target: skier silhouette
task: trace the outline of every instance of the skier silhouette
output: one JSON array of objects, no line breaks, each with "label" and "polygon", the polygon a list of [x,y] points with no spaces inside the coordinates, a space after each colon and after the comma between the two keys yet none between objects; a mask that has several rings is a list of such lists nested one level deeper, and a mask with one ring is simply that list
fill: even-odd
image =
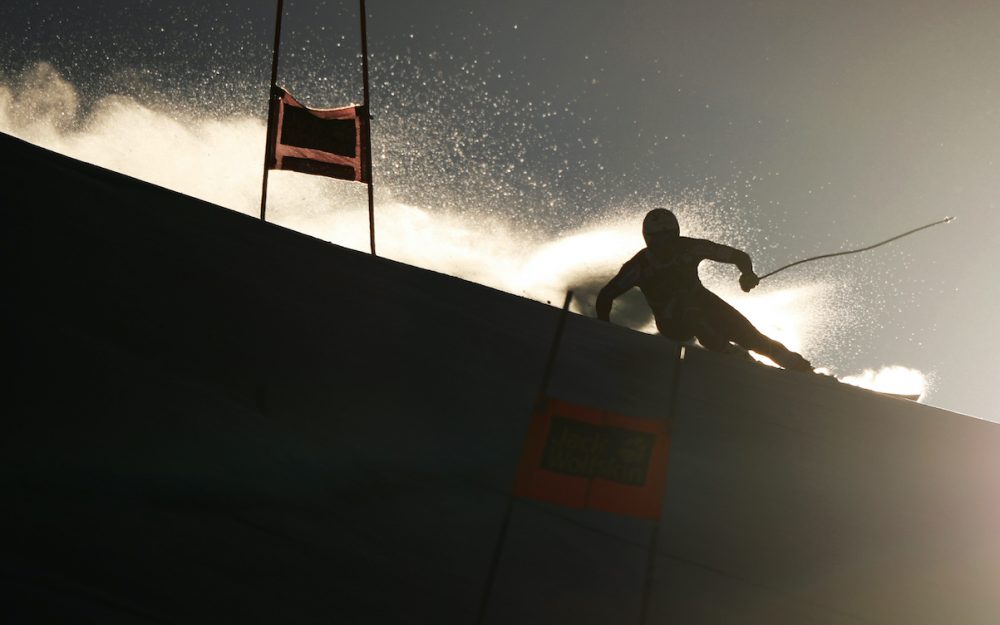
[{"label": "skier silhouette", "polygon": [[751,257],[743,251],[706,240],[680,236],[678,221],[672,212],[664,208],[654,208],[643,219],[643,231],[646,247],[625,263],[616,276],[602,288],[597,297],[596,310],[599,319],[609,322],[613,301],[631,288],[638,286],[652,310],[657,328],[662,335],[678,341],[689,341],[695,337],[708,350],[750,357],[746,349],[767,357],[783,368],[812,372],[811,364],[804,357],[761,333],[741,313],[703,286],[698,275],[698,264],[706,259],[735,265],[742,272],[739,281],[743,291],[748,292],[761,281],[753,270]]}]

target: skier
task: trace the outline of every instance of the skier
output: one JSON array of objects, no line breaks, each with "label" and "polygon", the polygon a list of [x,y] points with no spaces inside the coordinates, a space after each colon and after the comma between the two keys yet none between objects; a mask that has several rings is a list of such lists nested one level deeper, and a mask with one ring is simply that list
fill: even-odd
[{"label": "skier", "polygon": [[662,335],[678,341],[689,341],[695,337],[708,350],[750,357],[746,349],[767,357],[783,368],[800,371],[813,372],[812,366],[804,357],[761,333],[741,313],[703,286],[698,276],[698,264],[706,259],[733,264],[742,272],[739,281],[743,292],[748,292],[761,281],[753,270],[751,257],[743,251],[706,240],[680,236],[678,221],[672,212],[664,208],[654,208],[643,219],[643,231],[646,247],[624,264],[616,276],[602,288],[597,297],[596,310],[598,319],[609,321],[613,300],[638,285],[652,311],[657,328]]}]

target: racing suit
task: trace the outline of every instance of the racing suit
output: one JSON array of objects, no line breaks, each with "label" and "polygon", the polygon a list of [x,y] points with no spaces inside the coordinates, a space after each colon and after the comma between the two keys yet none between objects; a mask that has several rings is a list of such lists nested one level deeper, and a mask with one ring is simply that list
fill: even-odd
[{"label": "racing suit", "polygon": [[669,258],[659,258],[645,247],[622,266],[617,275],[601,289],[597,299],[597,316],[609,321],[613,300],[635,286],[639,287],[654,316],[656,327],[663,336],[684,342],[696,338],[707,349],[720,352],[734,352],[733,343],[767,357],[786,369],[813,371],[809,363],[804,357],[761,333],[737,310],[703,286],[698,275],[698,265],[705,259],[736,265],[743,274],[753,275],[752,261],[744,251],[702,239],[679,237]]}]

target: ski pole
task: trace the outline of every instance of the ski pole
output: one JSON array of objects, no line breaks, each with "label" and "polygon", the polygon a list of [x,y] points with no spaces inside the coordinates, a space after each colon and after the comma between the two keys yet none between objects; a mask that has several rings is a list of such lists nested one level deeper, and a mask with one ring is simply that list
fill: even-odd
[{"label": "ski pole", "polygon": [[948,217],[908,231],[872,245],[858,249],[820,255],[793,262],[763,275],[758,278],[762,280],[784,270],[797,265],[821,259],[863,252],[876,248],[920,231],[935,226],[953,221],[956,217]]}]

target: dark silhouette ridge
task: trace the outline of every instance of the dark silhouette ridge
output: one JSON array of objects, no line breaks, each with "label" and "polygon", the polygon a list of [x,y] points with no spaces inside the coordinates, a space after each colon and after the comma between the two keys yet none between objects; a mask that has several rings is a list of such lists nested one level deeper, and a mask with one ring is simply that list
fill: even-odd
[{"label": "dark silhouette ridge", "polygon": [[[354,252],[0,135],[4,343],[8,366],[0,445],[5,514],[0,515],[0,622],[470,623],[474,621],[559,309],[454,278]],[[991,623],[999,612],[1000,527],[1000,428],[995,424],[829,382],[690,349],[679,373],[667,482],[649,623]],[[490,623],[637,623],[651,521],[516,501],[486,620]],[[566,401],[645,419],[667,419],[676,343],[575,315],[569,316],[548,393]]]}]

